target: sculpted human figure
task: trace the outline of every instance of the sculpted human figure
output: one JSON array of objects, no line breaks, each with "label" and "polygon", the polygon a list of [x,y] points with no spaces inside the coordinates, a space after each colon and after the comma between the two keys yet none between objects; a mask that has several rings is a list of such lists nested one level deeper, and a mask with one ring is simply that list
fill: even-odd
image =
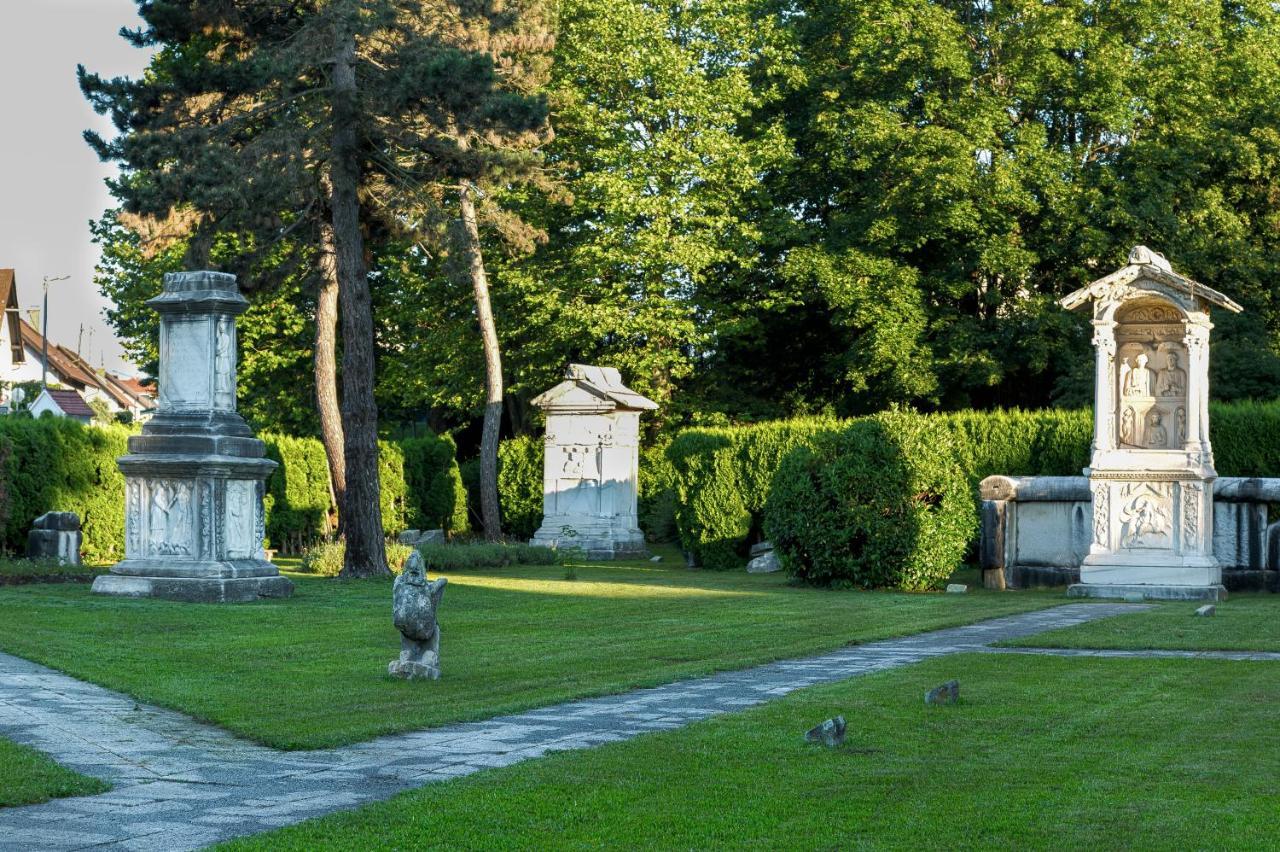
[{"label": "sculpted human figure", "polygon": [[1185,370],[1180,367],[1177,353],[1171,351],[1167,356],[1167,367],[1159,375],[1157,383],[1157,395],[1163,397],[1182,396],[1185,392],[1187,375]]},{"label": "sculpted human figure", "polygon": [[1135,430],[1135,414],[1133,408],[1126,406],[1122,415],[1121,428],[1121,439],[1123,443],[1132,444],[1135,442],[1134,428]]},{"label": "sculpted human figure", "polygon": [[1148,446],[1152,448],[1165,448],[1168,443],[1167,429],[1162,425],[1162,418],[1160,414],[1153,412],[1151,417],[1148,435]]},{"label": "sculpted human figure", "polygon": [[1149,396],[1151,392],[1151,371],[1146,367],[1150,358],[1145,353],[1137,355],[1136,364],[1127,374],[1123,391],[1125,396]]},{"label": "sculpted human figure", "polygon": [[1186,438],[1186,408],[1178,407],[1175,413],[1175,427],[1176,441],[1179,445],[1185,442]]}]

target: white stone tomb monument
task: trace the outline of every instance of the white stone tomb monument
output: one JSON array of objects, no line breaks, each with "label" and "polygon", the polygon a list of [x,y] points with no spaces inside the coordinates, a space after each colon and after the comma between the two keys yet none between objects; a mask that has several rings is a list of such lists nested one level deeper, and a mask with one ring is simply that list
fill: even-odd
[{"label": "white stone tomb monument", "polygon": [[642,412],[657,409],[657,404],[624,386],[616,369],[576,364],[569,365],[564,382],[532,400],[546,415],[544,475],[544,520],[531,542],[540,546],[583,549],[590,557],[604,559],[645,556],[644,536],[638,526],[637,497],[639,418]]},{"label": "white stone tomb monument", "polygon": [[1125,267],[1065,297],[1060,304],[1072,310],[1091,305],[1096,353],[1094,437],[1090,467],[1085,470],[1091,489],[1092,526],[1088,552],[1081,564],[1081,582],[1068,589],[1073,596],[1118,597],[1137,593],[1147,598],[1217,599],[1225,595],[1220,566],[1213,552],[1213,483],[1216,477],[1209,437],[1208,406],[1209,316],[1212,305],[1239,313],[1243,308],[1223,294],[1174,272],[1165,257],[1141,246],[1134,248]]},{"label": "white stone tomb monument", "polygon": [[125,558],[93,583],[93,593],[207,602],[241,601],[291,595],[293,586],[264,556],[264,484],[276,463],[263,457],[265,449],[236,410],[236,317],[248,307],[232,274],[204,271],[165,274],[163,293],[147,302],[160,314],[159,403],[154,417],[128,442],[129,454],[117,460],[125,479]]}]

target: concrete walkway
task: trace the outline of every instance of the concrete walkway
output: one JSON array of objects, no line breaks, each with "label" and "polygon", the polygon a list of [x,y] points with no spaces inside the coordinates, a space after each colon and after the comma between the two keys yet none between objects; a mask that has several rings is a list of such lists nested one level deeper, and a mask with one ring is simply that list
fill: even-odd
[{"label": "concrete walkway", "polygon": [[808,686],[913,663],[935,656],[989,649],[987,645],[1145,608],[1121,604],[1075,604],[896,639],[842,648],[833,652],[606,697],[576,701],[491,720],[397,735],[336,749],[306,752],[281,752],[247,742],[175,712],[140,705],[132,699],[9,655],[0,654],[0,736],[37,748],[71,769],[112,782],[111,793],[0,810],[0,849],[100,849],[163,850],[194,849],[234,837],[260,832],[388,797],[403,790],[537,757],[551,751],[587,748],[751,707]]}]

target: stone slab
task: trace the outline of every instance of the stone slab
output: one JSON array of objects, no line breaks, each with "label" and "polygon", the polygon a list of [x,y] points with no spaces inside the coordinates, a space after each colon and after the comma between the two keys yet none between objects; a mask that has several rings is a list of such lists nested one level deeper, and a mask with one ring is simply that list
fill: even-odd
[{"label": "stone slab", "polygon": [[292,595],[294,584],[284,576],[223,579],[169,577],[145,577],[109,574],[96,577],[92,587],[92,593],[136,598],[151,597],[192,603],[221,603],[250,602],[265,598],[284,598]]},{"label": "stone slab", "polygon": [[1068,596],[1075,598],[1095,598],[1133,600],[1137,599],[1148,600],[1191,601],[1203,600],[1214,601],[1225,601],[1227,597],[1227,589],[1223,585],[1199,586],[1149,585],[1096,584],[1078,583],[1068,587]]}]

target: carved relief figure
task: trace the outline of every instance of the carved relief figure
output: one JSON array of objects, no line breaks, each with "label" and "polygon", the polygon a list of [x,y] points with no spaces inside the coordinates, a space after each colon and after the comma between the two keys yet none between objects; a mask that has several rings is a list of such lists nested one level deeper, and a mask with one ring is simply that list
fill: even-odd
[{"label": "carved relief figure", "polygon": [[1160,372],[1157,384],[1157,395],[1161,397],[1176,397],[1185,395],[1187,372],[1179,366],[1179,360],[1176,352],[1168,352],[1166,369]]},{"label": "carved relief figure", "polygon": [[228,407],[233,403],[235,390],[235,374],[233,331],[234,327],[229,317],[219,317],[215,331],[215,398],[217,403]]},{"label": "carved relief figure", "polygon": [[1129,377],[1132,370],[1132,366],[1128,357],[1124,357],[1119,368],[1119,384],[1121,395],[1125,396],[1129,395],[1130,381]]},{"label": "carved relief figure", "polygon": [[1121,442],[1128,444],[1134,444],[1136,439],[1134,432],[1135,428],[1135,414],[1133,408],[1126,406],[1122,415],[1121,430]]},{"label": "carved relief figure", "polygon": [[1121,526],[1121,546],[1126,547],[1149,547],[1160,548],[1169,546],[1171,530],[1171,496],[1163,492],[1164,486],[1158,487],[1150,483],[1131,483],[1125,487],[1122,497],[1123,502],[1118,516]]},{"label": "carved relief figure", "polygon": [[1186,440],[1186,410],[1182,407],[1178,407],[1175,412],[1175,425],[1176,445],[1181,446]]},{"label": "carved relief figure", "polygon": [[1157,411],[1153,411],[1150,416],[1147,430],[1147,443],[1148,447],[1158,449],[1166,448],[1168,445],[1167,429],[1162,425],[1162,415]]},{"label": "carved relief figure", "polygon": [[1137,356],[1136,365],[1126,374],[1123,389],[1125,396],[1151,396],[1151,372],[1147,366],[1149,359],[1145,353]]},{"label": "carved relief figure", "polygon": [[1093,531],[1094,543],[1098,546],[1104,548],[1108,546],[1109,527],[1109,489],[1104,485],[1100,484],[1094,487],[1093,498]]},{"label": "carved relief figure", "polygon": [[586,453],[582,447],[565,447],[566,458],[562,468],[563,477],[580,479],[585,476]]},{"label": "carved relief figure", "polygon": [[183,484],[159,481],[152,486],[148,526],[149,551],[161,556],[190,555],[189,494]]}]

